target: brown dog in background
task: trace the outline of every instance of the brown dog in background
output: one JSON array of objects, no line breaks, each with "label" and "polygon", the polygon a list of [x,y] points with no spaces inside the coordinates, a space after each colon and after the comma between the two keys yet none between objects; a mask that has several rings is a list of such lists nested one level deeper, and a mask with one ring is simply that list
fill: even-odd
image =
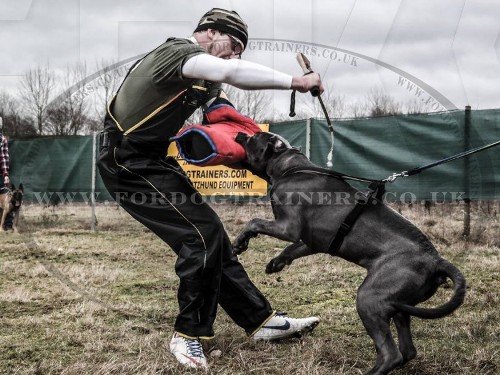
[{"label": "brown dog in background", "polygon": [[14,232],[18,233],[18,228],[17,228],[19,217],[20,208],[22,204],[23,197],[24,191],[22,183],[17,189],[12,183],[12,190],[5,189],[5,192],[0,193],[0,208],[2,212],[0,223],[0,231],[6,231],[5,226],[5,221],[8,215],[11,211],[13,214],[13,224],[12,228]]}]

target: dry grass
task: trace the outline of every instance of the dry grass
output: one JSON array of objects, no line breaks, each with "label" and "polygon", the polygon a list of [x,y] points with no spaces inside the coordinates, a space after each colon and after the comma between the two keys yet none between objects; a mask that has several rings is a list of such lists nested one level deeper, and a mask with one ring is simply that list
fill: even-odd
[{"label": "dry grass", "polygon": [[[98,206],[98,232],[89,232],[90,208],[83,206],[61,206],[53,209],[26,205],[24,209],[21,234],[0,234],[0,374],[103,374],[184,374],[190,372],[179,367],[166,349],[177,310],[176,297],[177,279],[173,269],[175,256],[161,241],[115,206]],[[263,270],[268,260],[284,246],[282,242],[262,236],[252,242],[251,250],[241,256],[241,260],[253,280],[269,298],[275,307],[294,316],[317,315],[323,320],[312,336],[276,344],[252,343],[221,310],[216,323],[216,338],[205,344],[213,374],[297,374],[301,375],[359,374],[369,369],[375,356],[372,343],[365,332],[355,310],[356,290],[364,276],[364,270],[340,259],[324,255],[316,255],[296,261],[294,265],[277,275],[265,275]],[[463,216],[461,206],[444,205],[433,207],[429,214],[421,207],[399,207],[403,214],[425,231],[445,257],[457,265],[466,275],[469,286],[465,304],[452,316],[436,321],[413,320],[414,337],[419,354],[409,365],[392,373],[397,374],[496,374],[500,372],[498,360],[500,339],[499,300],[500,278],[498,272],[500,263],[498,202],[489,206],[473,206],[472,232],[468,242],[462,238]],[[226,205],[215,206],[232,237],[249,218],[272,215],[267,205]],[[433,302],[438,305],[450,290],[440,290]]]}]

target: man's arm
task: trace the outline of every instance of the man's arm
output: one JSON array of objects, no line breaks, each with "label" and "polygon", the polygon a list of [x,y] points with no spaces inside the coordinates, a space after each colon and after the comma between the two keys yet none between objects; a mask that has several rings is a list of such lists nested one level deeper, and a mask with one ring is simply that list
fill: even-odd
[{"label": "man's arm", "polygon": [[241,89],[251,90],[266,89],[295,89],[301,92],[306,92],[315,87],[319,87],[321,92],[323,92],[323,87],[319,75],[315,73],[304,76],[292,76],[270,68],[252,62],[234,59],[227,60],[206,54],[199,54],[188,59],[184,64],[182,68],[183,77],[195,79],[202,79],[217,82],[227,83]]}]

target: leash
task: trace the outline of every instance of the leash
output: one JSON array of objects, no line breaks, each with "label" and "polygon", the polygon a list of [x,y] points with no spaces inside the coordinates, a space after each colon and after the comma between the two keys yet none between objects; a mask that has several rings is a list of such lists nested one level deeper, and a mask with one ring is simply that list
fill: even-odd
[{"label": "leash", "polygon": [[[326,120],[330,134],[331,142],[331,147],[329,152],[327,156],[327,166],[332,168],[333,164],[332,159],[333,159],[334,137],[333,127],[325,105],[320,94],[319,87],[314,87],[310,90],[312,97],[317,97]],[[303,71],[305,76],[306,75],[314,73],[311,67],[311,63],[305,55],[299,52],[296,56],[297,60]],[[291,95],[290,106],[290,112],[288,116],[293,117],[296,115],[295,110],[295,100],[296,90],[293,90]]]},{"label": "leash", "polygon": [[403,171],[399,173],[395,173],[381,181],[393,183],[398,177],[406,177],[410,176],[415,175],[423,171],[447,162],[453,161],[493,147],[500,145],[500,140],[492,143],[459,153],[451,156],[422,166],[416,167],[408,171]]},{"label": "leash", "polygon": [[465,157],[490,148],[500,145],[500,141],[495,142],[472,149],[441,159],[437,161],[407,170],[397,173],[393,173],[393,174],[384,179],[370,179],[362,177],[354,176],[338,172],[328,169],[314,166],[302,167],[293,167],[285,171],[279,178],[281,178],[296,173],[309,173],[330,176],[341,179],[372,183],[377,182],[385,183],[387,182],[391,183],[400,177],[407,177],[415,175],[423,171],[439,165]]},{"label": "leash", "polygon": [[487,149],[500,145],[500,140],[492,143],[459,153],[451,156],[422,166],[416,167],[408,171],[403,171],[399,173],[394,173],[385,179],[381,180],[368,179],[355,176],[348,175],[324,168],[312,166],[304,167],[293,167],[285,171],[278,179],[297,173],[308,173],[329,176],[344,180],[351,180],[370,183],[367,192],[363,193],[361,197],[356,197],[356,202],[354,207],[344,219],[329,245],[327,252],[333,255],[338,251],[343,243],[345,238],[349,233],[359,217],[362,213],[367,205],[374,200],[380,200],[385,192],[385,184],[388,182],[393,183],[398,177],[406,177],[415,175],[433,167],[468,156]]}]

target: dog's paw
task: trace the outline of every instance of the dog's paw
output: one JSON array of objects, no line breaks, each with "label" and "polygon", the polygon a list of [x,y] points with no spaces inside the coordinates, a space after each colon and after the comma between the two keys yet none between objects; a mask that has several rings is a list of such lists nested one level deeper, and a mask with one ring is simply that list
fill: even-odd
[{"label": "dog's paw", "polygon": [[243,252],[247,250],[246,248],[237,247],[234,245],[232,246],[233,250],[232,251],[233,255],[239,255],[243,253]]},{"label": "dog's paw", "polygon": [[232,245],[234,255],[239,255],[248,249],[249,241],[249,240],[250,239],[239,236],[234,242]]},{"label": "dog's paw", "polygon": [[275,273],[282,271],[284,267],[291,264],[293,260],[289,258],[283,257],[278,256],[278,257],[271,259],[271,261],[267,264],[265,272],[268,274]]}]

